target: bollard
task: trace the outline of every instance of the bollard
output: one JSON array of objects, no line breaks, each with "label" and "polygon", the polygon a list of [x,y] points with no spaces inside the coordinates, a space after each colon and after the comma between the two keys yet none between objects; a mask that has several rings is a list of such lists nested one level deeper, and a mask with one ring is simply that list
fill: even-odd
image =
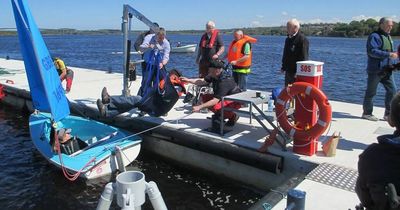
[{"label": "bollard", "polygon": [[287,194],[287,205],[286,210],[304,210],[305,208],[305,200],[306,192],[294,189],[290,189]]},{"label": "bollard", "polygon": [[121,208],[126,209],[140,209],[141,205],[143,205],[145,201],[145,188],[146,190],[145,181],[145,176],[143,173],[136,171],[127,171],[120,174],[116,177],[116,185],[117,203]]}]

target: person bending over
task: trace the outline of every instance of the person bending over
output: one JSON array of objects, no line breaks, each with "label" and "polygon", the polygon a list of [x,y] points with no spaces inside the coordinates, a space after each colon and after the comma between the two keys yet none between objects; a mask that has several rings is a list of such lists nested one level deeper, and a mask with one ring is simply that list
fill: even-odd
[{"label": "person bending over", "polygon": [[60,80],[62,83],[65,79],[66,81],[66,88],[65,92],[68,93],[71,91],[73,78],[74,77],[74,73],[69,67],[68,69],[64,62],[64,61],[57,57],[56,57],[52,59],[59,75],[60,79]]},{"label": "person bending over", "polygon": [[[193,112],[197,112],[204,108],[207,108],[214,112],[213,119],[219,119],[222,105],[221,100],[222,97],[240,92],[239,88],[231,76],[223,70],[224,64],[221,60],[210,60],[209,72],[207,76],[203,78],[194,78],[190,79],[185,77],[181,77],[181,81],[191,83],[197,85],[207,85],[212,83],[213,90],[214,94],[208,94],[202,95],[202,104],[191,107]],[[235,113],[231,111],[224,111],[224,119],[228,119],[228,122],[224,125],[229,126],[234,126],[239,117]],[[242,105],[239,103],[226,100],[224,103],[224,107],[230,107],[228,108],[239,109]]]}]

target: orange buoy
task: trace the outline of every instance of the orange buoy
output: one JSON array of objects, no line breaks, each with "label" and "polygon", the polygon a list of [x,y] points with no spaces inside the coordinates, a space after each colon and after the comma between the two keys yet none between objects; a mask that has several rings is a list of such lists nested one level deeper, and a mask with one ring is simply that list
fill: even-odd
[{"label": "orange buoy", "polygon": [[[319,137],[327,128],[331,121],[332,117],[332,110],[327,98],[325,94],[318,88],[314,85],[304,82],[294,82],[293,85],[282,90],[276,102],[276,112],[277,120],[282,128],[287,134],[295,139],[308,140]],[[304,94],[308,96],[315,101],[319,109],[319,116],[317,122],[313,125],[307,129],[302,129],[297,127],[289,122],[287,114],[286,105],[289,100],[293,99],[293,97],[300,94]]]}]

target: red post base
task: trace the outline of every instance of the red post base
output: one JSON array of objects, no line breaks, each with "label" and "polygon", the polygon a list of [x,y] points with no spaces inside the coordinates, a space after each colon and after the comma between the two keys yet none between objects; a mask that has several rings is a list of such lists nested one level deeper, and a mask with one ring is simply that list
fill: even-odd
[{"label": "red post base", "polygon": [[315,154],[317,150],[318,146],[318,139],[315,138],[310,141],[296,140],[293,141],[294,146],[292,151],[298,154],[299,154],[311,156]]}]

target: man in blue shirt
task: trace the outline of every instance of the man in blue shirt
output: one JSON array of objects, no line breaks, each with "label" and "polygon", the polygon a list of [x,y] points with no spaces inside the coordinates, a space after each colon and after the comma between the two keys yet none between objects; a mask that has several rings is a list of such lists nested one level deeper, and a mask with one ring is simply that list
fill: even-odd
[{"label": "man in blue shirt", "polygon": [[379,29],[369,35],[367,43],[367,53],[368,57],[367,70],[368,75],[367,84],[363,105],[363,111],[362,118],[373,121],[378,121],[378,118],[373,115],[373,98],[376,94],[378,84],[382,83],[386,91],[385,100],[385,107],[384,120],[387,120],[390,112],[390,103],[393,97],[396,92],[396,88],[393,77],[392,72],[385,71],[386,67],[393,64],[394,60],[398,58],[398,54],[394,51],[393,42],[390,36],[390,32],[393,27],[393,21],[389,18],[381,18],[379,22]]},{"label": "man in blue shirt", "polygon": [[[141,51],[145,52],[144,53],[144,59],[146,63],[146,67],[151,61],[152,63],[151,58],[152,53],[156,53],[161,55],[161,62],[155,65],[158,65],[159,69],[163,69],[166,64],[167,64],[169,60],[170,48],[170,44],[168,40],[166,38],[166,32],[164,28],[159,28],[159,31],[155,34],[150,34],[145,37],[143,43],[140,45]],[[143,70],[142,75],[142,81],[140,91],[139,89],[138,95],[139,95],[143,96],[143,92],[142,87],[144,87],[145,83],[150,76],[153,77],[156,73],[156,69],[153,69],[153,75],[149,75],[151,69],[147,68]]]}]

